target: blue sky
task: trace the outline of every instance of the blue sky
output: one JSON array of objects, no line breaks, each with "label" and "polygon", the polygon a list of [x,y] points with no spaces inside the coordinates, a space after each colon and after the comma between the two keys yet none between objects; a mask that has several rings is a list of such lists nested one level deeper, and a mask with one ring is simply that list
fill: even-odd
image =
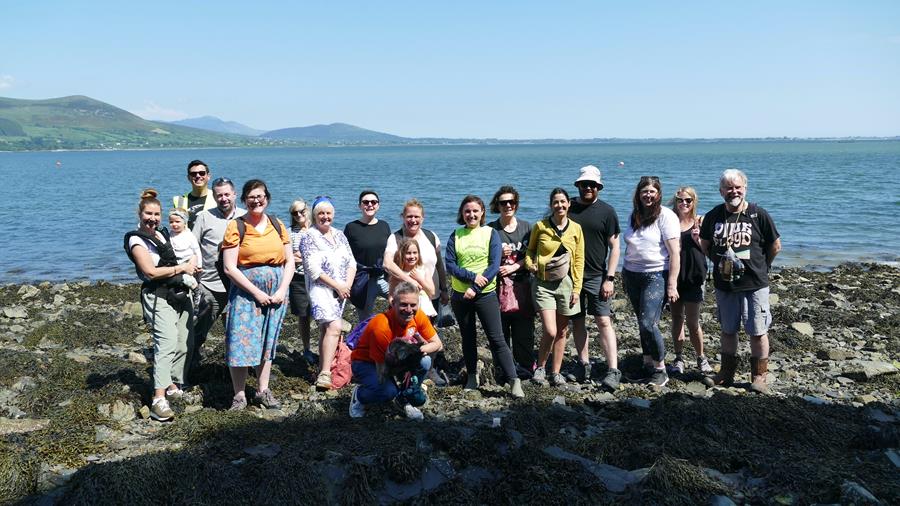
[{"label": "blue sky", "polygon": [[80,94],[102,100],[150,119],[172,120],[209,114],[264,130],[339,121],[404,136],[531,138],[649,137],[900,136],[900,1],[699,2],[352,2],[290,3],[262,2],[5,2],[0,20],[0,96],[34,99]]}]

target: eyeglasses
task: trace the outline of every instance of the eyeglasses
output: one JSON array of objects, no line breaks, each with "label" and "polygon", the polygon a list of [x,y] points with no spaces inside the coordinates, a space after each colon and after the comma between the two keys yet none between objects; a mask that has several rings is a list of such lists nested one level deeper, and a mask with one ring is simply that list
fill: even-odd
[{"label": "eyeglasses", "polygon": [[255,195],[257,196],[252,195],[248,195],[245,200],[254,201],[262,201],[266,200],[266,196],[264,195]]},{"label": "eyeglasses", "polygon": [[370,200],[366,199],[367,200],[361,200],[360,203],[365,206],[374,206],[379,204],[379,200],[375,199]]},{"label": "eyeglasses", "polygon": [[306,213],[306,208],[302,209],[296,210],[291,211],[293,215],[305,215]]},{"label": "eyeglasses", "polygon": [[675,197],[677,198],[675,199],[677,203],[691,204],[693,202],[693,198],[679,198]]},{"label": "eyeglasses", "polygon": [[189,177],[193,179],[200,178],[200,177],[204,177],[209,173],[206,171],[197,171],[195,172],[189,172]]},{"label": "eyeglasses", "polygon": [[508,200],[499,200],[498,203],[499,206],[510,206],[514,207],[518,205],[515,199],[510,199]]},{"label": "eyeglasses", "polygon": [[[219,177],[213,181],[213,187],[224,185],[228,184],[233,186],[233,182],[229,179],[225,177]],[[199,172],[197,173],[193,173],[196,174],[200,174]]]}]

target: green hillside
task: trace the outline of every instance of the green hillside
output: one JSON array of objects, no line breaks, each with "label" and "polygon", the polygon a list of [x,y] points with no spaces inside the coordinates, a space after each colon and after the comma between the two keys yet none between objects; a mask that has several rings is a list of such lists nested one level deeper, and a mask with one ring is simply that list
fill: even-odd
[{"label": "green hillside", "polygon": [[133,114],[106,103],[83,96],[70,96],[44,100],[13,99],[0,97],[0,150],[96,149],[121,149],[212,146],[244,146],[257,144],[246,137],[145,120]]}]

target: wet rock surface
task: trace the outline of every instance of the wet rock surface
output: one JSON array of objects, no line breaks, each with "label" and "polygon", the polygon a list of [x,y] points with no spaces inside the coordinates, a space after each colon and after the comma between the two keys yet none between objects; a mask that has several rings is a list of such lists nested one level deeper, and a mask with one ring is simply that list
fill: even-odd
[{"label": "wet rock surface", "polygon": [[[173,402],[176,420],[162,424],[149,419],[152,341],[141,319],[137,285],[69,283],[0,286],[0,501],[39,504],[158,503],[432,503],[715,504],[900,503],[900,362],[900,269],[879,265],[846,264],[826,273],[787,268],[774,274],[768,397],[749,393],[748,341],[742,335],[735,386],[705,388],[690,345],[685,346],[687,369],[659,390],[624,382],[617,392],[605,392],[596,383],[607,370],[599,344],[592,338],[593,381],[546,388],[525,382],[525,400],[514,400],[496,383],[489,349],[479,349],[480,390],[465,392],[458,330],[442,329],[451,387],[429,387],[424,423],[410,422],[391,406],[369,408],[363,419],[348,418],[349,389],[323,393],[312,388],[314,369],[302,358],[296,319],[286,319],[270,386],[283,405],[278,411],[252,406],[242,412],[230,412],[231,386],[224,358],[221,323],[215,326],[203,351],[203,363],[181,400]],[[640,372],[641,361],[636,322],[618,285],[613,322],[619,339],[619,364],[626,377]],[[707,355],[718,368],[719,331],[711,288],[701,312]],[[562,373],[574,373],[575,360],[566,356]],[[666,314],[661,327],[668,337],[669,322]],[[248,399],[256,392],[251,378]]]}]

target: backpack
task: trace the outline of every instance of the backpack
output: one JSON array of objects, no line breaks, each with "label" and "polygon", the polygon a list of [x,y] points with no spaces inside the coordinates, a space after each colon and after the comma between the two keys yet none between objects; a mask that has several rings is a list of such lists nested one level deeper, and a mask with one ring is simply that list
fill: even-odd
[{"label": "backpack", "polygon": [[349,383],[352,379],[351,356],[351,352],[348,346],[345,342],[342,335],[339,341],[332,364],[330,369],[331,373],[331,378],[332,388],[339,389]]},{"label": "backpack", "polygon": [[345,340],[347,347],[351,350],[355,349],[366,327],[371,320],[380,313],[374,313],[362,321],[356,324],[347,335]]},{"label": "backpack", "polygon": [[[215,266],[219,277],[225,289],[226,293],[230,291],[231,283],[231,279],[225,274],[223,258],[223,251],[220,244],[218,257],[215,262]],[[238,249],[243,242],[246,231],[246,224],[245,215],[235,218],[239,238]],[[284,225],[277,217],[270,215],[266,212],[266,216],[276,229],[282,241],[284,240]]]},{"label": "backpack", "polygon": [[[139,237],[152,243],[157,250],[159,257],[156,267],[167,267],[179,265],[171,244],[169,232],[166,228],[161,228],[157,230],[165,239],[165,242],[161,241],[153,234],[139,230],[133,230],[124,234],[123,246],[130,261],[136,266],[135,259],[129,245],[130,239],[135,236]],[[149,280],[144,282],[145,287],[155,288],[164,284],[169,280]]]}]

